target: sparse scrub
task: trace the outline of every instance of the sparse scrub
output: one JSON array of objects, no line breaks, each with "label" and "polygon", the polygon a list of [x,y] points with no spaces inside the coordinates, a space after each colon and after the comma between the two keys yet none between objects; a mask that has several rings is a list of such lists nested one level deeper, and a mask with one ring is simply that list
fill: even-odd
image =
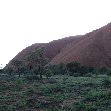
[{"label": "sparse scrub", "polygon": [[111,82],[109,78],[107,77],[103,79],[102,84],[104,87],[107,87],[111,86]]},{"label": "sparse scrub", "polygon": [[[47,72],[47,76],[45,72],[42,72],[42,81],[38,75],[40,73],[36,70],[38,72],[29,73],[30,71],[27,73],[29,74],[24,74],[20,78],[14,74],[10,76],[10,75],[3,74],[5,75],[0,75],[0,111],[17,111],[21,110],[25,111],[30,110],[57,111],[110,111],[111,101],[111,93],[110,91],[111,85],[110,70],[108,69],[106,73],[102,74],[96,74],[91,71],[94,71],[93,68],[88,68],[82,67],[82,70],[84,73],[83,75],[80,71],[81,70],[75,70],[80,72],[69,72],[69,68],[68,70],[66,66],[64,70],[64,65],[62,64],[61,68],[58,66],[51,68],[53,66],[48,66]],[[66,74],[63,70],[64,73],[60,74],[61,70],[61,69],[66,71],[67,72]],[[87,68],[87,73],[83,70]],[[95,69],[95,71],[99,72],[99,70]],[[103,68],[102,71],[103,71],[107,70]],[[57,71],[56,73],[56,69],[57,67]],[[96,75],[94,78],[94,74]],[[51,74],[48,73],[51,72]],[[80,65],[79,68],[81,67]],[[54,75],[57,74],[59,75]]]}]

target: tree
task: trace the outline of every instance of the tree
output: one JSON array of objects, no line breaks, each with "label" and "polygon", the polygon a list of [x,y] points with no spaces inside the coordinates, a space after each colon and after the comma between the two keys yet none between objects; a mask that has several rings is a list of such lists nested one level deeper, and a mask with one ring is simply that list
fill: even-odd
[{"label": "tree", "polygon": [[88,74],[88,68],[84,66],[81,66],[80,69],[80,75],[82,76],[86,74],[87,72]]},{"label": "tree", "polygon": [[12,75],[13,70],[14,69],[10,66],[7,67],[7,72],[10,74],[8,75]]},{"label": "tree", "polygon": [[3,69],[0,69],[0,73],[3,73]]},{"label": "tree", "polygon": [[60,72],[62,75],[67,74],[68,71],[66,65],[63,63],[61,63],[59,64],[60,68]]},{"label": "tree", "polygon": [[76,62],[70,62],[72,63],[67,63],[66,66],[69,72],[74,73],[79,73],[80,69],[80,63]]},{"label": "tree", "polygon": [[106,74],[107,72],[107,68],[105,67],[103,67],[99,69],[99,73],[102,74]]},{"label": "tree", "polygon": [[18,60],[13,60],[11,61],[12,65],[16,68],[15,69],[19,75],[19,78],[21,74],[21,70],[23,67],[23,62]]},{"label": "tree", "polygon": [[111,68],[107,68],[106,74],[108,75],[106,76],[111,76]]},{"label": "tree", "polygon": [[[44,67],[47,63],[48,61],[45,57],[43,51],[44,51],[44,47],[42,47],[38,49],[31,53],[28,57],[29,63],[31,64],[31,68],[37,73],[38,72],[40,76],[40,79],[42,79],[43,71],[44,71]],[[36,70],[35,71],[35,69],[36,69]]]},{"label": "tree", "polygon": [[56,74],[60,73],[59,65],[53,65],[49,64],[48,67],[54,75],[58,75]]},{"label": "tree", "polygon": [[53,72],[49,69],[51,68],[47,67],[44,69],[44,73],[47,78],[47,79],[53,75]]},{"label": "tree", "polygon": [[3,73],[3,68],[1,63],[0,66],[0,73]]}]

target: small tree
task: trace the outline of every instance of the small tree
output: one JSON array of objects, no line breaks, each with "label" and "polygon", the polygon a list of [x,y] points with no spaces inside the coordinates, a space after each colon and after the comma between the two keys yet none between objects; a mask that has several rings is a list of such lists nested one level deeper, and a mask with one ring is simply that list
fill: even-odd
[{"label": "small tree", "polygon": [[16,68],[15,69],[19,75],[20,78],[21,73],[21,69],[23,66],[23,65],[22,61],[17,60],[13,60],[11,61],[12,65]]},{"label": "small tree", "polygon": [[99,68],[99,73],[102,74],[106,74],[107,72],[107,68],[105,67],[101,67],[103,68]]},{"label": "small tree", "polygon": [[70,62],[72,63],[67,63],[66,66],[69,72],[74,73],[79,73],[80,69],[80,63],[76,62]]},{"label": "small tree", "polygon": [[81,76],[85,75],[87,72],[87,67],[83,66],[80,67],[80,71],[79,71]]},{"label": "small tree", "polygon": [[0,69],[0,73],[3,73],[3,69]]},{"label": "small tree", "polygon": [[3,68],[1,63],[0,66],[0,73],[3,73]]},{"label": "small tree", "polygon": [[107,68],[107,73],[106,71],[107,76],[111,76],[111,68]]},{"label": "small tree", "polygon": [[10,66],[7,67],[7,72],[10,74],[8,75],[12,75],[13,70],[14,69]]},{"label": "small tree", "polygon": [[47,78],[47,79],[53,75],[53,72],[49,69],[51,68],[47,67],[44,69],[44,73]]},{"label": "small tree", "polygon": [[60,63],[59,65],[60,69],[60,73],[63,75],[67,74],[68,71],[66,65],[64,63]]},{"label": "small tree", "polygon": [[39,75],[40,75],[40,79],[42,79],[43,71],[44,71],[44,67],[47,63],[48,61],[45,57],[43,51],[44,51],[44,47],[43,47],[41,48],[40,48],[30,54],[28,57],[29,62],[32,66],[31,65],[32,69],[36,70],[34,69],[36,68],[37,69],[36,72],[38,71]]}]

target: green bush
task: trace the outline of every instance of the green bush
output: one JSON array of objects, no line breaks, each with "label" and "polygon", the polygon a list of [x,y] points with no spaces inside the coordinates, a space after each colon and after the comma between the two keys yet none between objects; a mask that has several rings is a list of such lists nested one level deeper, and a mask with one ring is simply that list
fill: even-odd
[{"label": "green bush", "polygon": [[92,105],[83,103],[76,103],[74,106],[76,111],[96,111],[98,109]]},{"label": "green bush", "polygon": [[0,105],[0,111],[13,111],[14,109],[14,107],[10,105],[4,104],[5,105]]},{"label": "green bush", "polygon": [[97,101],[95,100],[100,99],[106,96],[107,95],[103,92],[99,91],[98,92],[94,91],[92,92],[90,92],[85,96],[84,101]]},{"label": "green bush", "polygon": [[70,62],[72,63],[67,63],[66,66],[69,72],[76,73],[80,72],[80,63],[76,62]]},{"label": "green bush", "polygon": [[110,82],[109,78],[104,78],[102,82],[102,85],[105,87],[109,87],[111,84],[111,80]]},{"label": "green bush", "polygon": [[41,79],[36,75],[27,75],[26,74],[25,79],[29,81],[33,81],[36,80],[37,81]]},{"label": "green bush", "polygon": [[41,89],[42,91],[45,95],[50,94],[60,93],[58,92],[62,93],[64,90],[62,85],[55,83],[57,84],[51,84],[45,87],[44,87]]},{"label": "green bush", "polygon": [[111,76],[111,68],[107,68],[107,74],[106,72],[107,76]]},{"label": "green bush", "polygon": [[22,88],[23,83],[22,79],[18,78],[15,80],[15,88],[20,91]]},{"label": "green bush", "polygon": [[28,96],[33,96],[35,93],[36,92],[32,89],[31,89],[27,91],[26,94]]},{"label": "green bush", "polygon": [[27,107],[26,102],[26,101],[22,99],[18,101],[17,100],[16,108],[19,109],[23,109]]}]

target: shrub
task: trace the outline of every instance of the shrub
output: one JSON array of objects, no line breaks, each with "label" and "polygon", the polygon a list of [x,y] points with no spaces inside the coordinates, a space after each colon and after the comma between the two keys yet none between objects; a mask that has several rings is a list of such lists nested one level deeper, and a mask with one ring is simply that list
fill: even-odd
[{"label": "shrub", "polygon": [[81,103],[76,103],[74,106],[76,110],[77,111],[96,111],[98,109],[96,108],[92,105],[83,103],[79,102]]},{"label": "shrub", "polygon": [[68,63],[66,66],[68,70],[69,71],[73,73],[78,73],[80,68],[80,63],[76,62],[70,62],[72,63]]},{"label": "shrub", "polygon": [[31,81],[36,80],[36,81],[41,79],[36,75],[27,75],[25,76],[26,80]]},{"label": "shrub", "polygon": [[0,105],[0,111],[13,111],[14,108],[10,105],[4,104],[5,105]]},{"label": "shrub", "polygon": [[106,72],[107,76],[111,76],[111,68],[107,68],[107,74]]},{"label": "shrub", "polygon": [[109,78],[104,78],[102,82],[102,85],[105,87],[109,87],[111,84],[111,80],[110,82]]},{"label": "shrub", "polygon": [[17,100],[16,108],[20,110],[21,109],[25,108],[26,106],[26,101],[24,100],[19,100],[18,102]]},{"label": "shrub", "polygon": [[61,93],[64,92],[63,87],[62,85],[55,83],[57,84],[49,84],[49,85],[44,87],[41,89],[44,94],[44,95],[51,94]]},{"label": "shrub", "polygon": [[31,109],[33,107],[34,109],[34,107],[37,103],[37,102],[36,98],[29,98],[31,99],[27,99],[26,102],[26,106],[30,107]]},{"label": "shrub", "polygon": [[103,91],[92,91],[90,92],[86,95],[85,96],[84,100],[82,101],[87,102],[95,102],[104,100],[110,97],[110,93]]},{"label": "shrub", "polygon": [[15,84],[15,85],[18,91],[19,90],[23,87],[22,86],[23,82],[22,79],[16,79]]},{"label": "shrub", "polygon": [[50,78],[49,80],[48,78],[48,83],[53,84],[58,82],[54,79]]},{"label": "shrub", "polygon": [[33,89],[31,89],[27,91],[26,94],[28,96],[33,96],[35,93]]},{"label": "shrub", "polygon": [[44,69],[44,74],[47,78],[47,79],[53,75],[52,71],[47,67],[48,68]]}]

